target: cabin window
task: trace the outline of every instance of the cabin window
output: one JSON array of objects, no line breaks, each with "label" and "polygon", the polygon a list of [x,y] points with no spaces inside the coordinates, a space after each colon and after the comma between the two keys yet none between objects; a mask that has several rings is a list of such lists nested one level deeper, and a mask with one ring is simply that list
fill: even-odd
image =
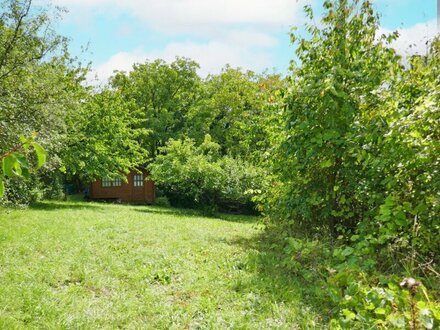
[{"label": "cabin window", "polygon": [[106,178],[102,178],[102,187],[109,187],[113,186],[111,185],[112,181],[110,179]]},{"label": "cabin window", "polygon": [[134,187],[143,187],[144,185],[144,179],[143,174],[136,174],[134,175],[134,179],[133,181]]},{"label": "cabin window", "polygon": [[122,181],[121,178],[116,178],[112,180],[108,178],[102,178],[102,187],[120,187],[122,185]]}]

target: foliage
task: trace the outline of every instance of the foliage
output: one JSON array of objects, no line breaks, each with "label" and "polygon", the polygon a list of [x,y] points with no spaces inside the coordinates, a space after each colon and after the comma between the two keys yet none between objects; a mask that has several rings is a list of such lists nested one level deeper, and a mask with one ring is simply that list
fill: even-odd
[{"label": "foliage", "polygon": [[[48,157],[45,168],[46,172],[52,171],[56,175],[59,165],[58,153],[63,147],[63,143],[66,126],[65,119],[67,111],[72,111],[79,102],[84,88],[80,86],[88,69],[84,68],[68,55],[66,39],[58,35],[54,29],[54,23],[61,11],[57,9],[53,10],[40,4],[33,4],[31,0],[2,0],[0,14],[0,155],[4,154],[13,149],[20,143],[19,136],[29,136],[34,132],[38,132],[39,142],[47,153]],[[33,174],[31,179],[33,189],[20,189],[27,184],[9,186],[6,198],[18,197],[23,200],[31,200],[37,195],[30,191],[41,188],[39,174]]]},{"label": "foliage", "polygon": [[271,115],[271,109],[267,105],[274,101],[274,92],[282,87],[284,82],[279,75],[262,74],[258,75],[251,71],[244,71],[226,66],[219,75],[211,75],[203,82],[201,96],[197,103],[188,114],[186,125],[186,135],[202,143],[205,134],[209,134],[215,142],[220,145],[222,154],[227,154],[254,162],[261,160],[262,155],[269,146],[270,141],[267,132],[267,122]]},{"label": "foliage", "polygon": [[258,75],[250,71],[245,72],[226,66],[220,74],[201,79],[197,74],[198,64],[188,59],[178,58],[173,62],[168,64],[161,60],[135,65],[130,73],[119,72],[112,79],[112,86],[121,92],[125,100],[134,100],[135,107],[132,115],[142,120],[141,126],[151,131],[148,139],[141,141],[143,148],[147,149],[153,161],[159,149],[171,138],[176,139],[186,136],[191,138],[201,144],[205,135],[209,134],[215,142],[221,146],[221,153],[253,161],[260,160],[262,152],[268,148],[270,141],[267,137],[267,121],[270,116],[270,110],[266,105],[274,100],[273,92],[283,86],[284,82],[279,75],[262,74]]},{"label": "foliage", "polygon": [[364,221],[359,227],[359,233],[364,236],[371,235],[370,244],[374,249],[388,245],[401,256],[419,254],[428,260],[433,260],[438,265],[439,260],[435,261],[436,247],[440,246],[440,206],[439,202],[440,176],[438,172],[440,148],[440,79],[439,62],[440,42],[435,40],[427,57],[414,57],[410,59],[410,67],[399,74],[386,91],[381,92],[381,106],[377,106],[380,119],[365,118],[370,124],[362,139],[372,148],[358,157],[364,169],[362,180],[365,185],[358,195],[365,200],[371,211],[364,216]]},{"label": "foliage", "polygon": [[356,151],[362,150],[354,139],[359,135],[356,124],[365,104],[365,96],[378,89],[385,82],[387,68],[395,62],[394,53],[375,40],[377,21],[368,2],[364,3],[358,15],[352,15],[356,7],[347,5],[347,1],[340,1],[338,5],[326,0],[327,13],[322,20],[324,26],[321,30],[314,26],[307,26],[311,36],[310,40],[301,39],[296,52],[301,64],[298,68],[292,64],[291,85],[285,95],[285,104],[283,140],[274,158],[274,168],[283,183],[279,186],[283,207],[275,207],[288,219],[330,227],[334,230],[337,225],[351,226],[359,220],[360,213],[364,211],[354,192],[358,186]]},{"label": "foliage", "polygon": [[371,285],[371,278],[369,281],[365,273],[355,274],[347,270],[344,272],[340,272],[329,280],[332,287],[331,295],[338,307],[338,311],[335,316],[331,321],[330,325],[332,329],[364,329],[368,326],[385,329],[434,329],[440,327],[440,305],[430,301],[426,289],[423,285],[418,285],[417,289],[413,293],[409,290],[401,288],[395,278],[383,278],[384,283],[379,283],[376,285]]},{"label": "foliage", "polygon": [[[378,22],[369,1],[340,1],[325,1],[326,13],[322,19],[323,27],[307,26],[312,38],[298,41],[297,55],[302,64],[292,67],[291,85],[285,93],[284,128],[281,133],[281,143],[274,155],[272,165],[277,178],[267,194],[266,211],[274,223],[288,228],[303,226],[307,228],[329,228],[334,237],[342,233],[350,245],[350,236],[356,234],[364,252],[375,255],[379,249],[378,257],[385,266],[396,263],[390,258],[418,251],[430,261],[439,245],[439,218],[438,191],[440,182],[438,173],[439,135],[438,97],[439,93],[437,43],[433,43],[433,50],[427,58],[413,58],[409,69],[403,68],[393,50],[386,45],[397,35],[376,37]],[[313,18],[309,7],[307,13]]]},{"label": "foliage", "polygon": [[210,136],[206,135],[204,141],[198,147],[192,139],[177,140],[170,140],[165,147],[160,149],[161,153],[156,157],[156,161],[149,166],[154,181],[172,198],[180,198],[185,202],[198,207],[207,207],[212,210],[221,207],[241,208],[249,205],[253,192],[260,188],[263,172],[254,166],[239,159],[234,159],[228,156],[221,156],[220,145],[212,141]]},{"label": "foliage", "polygon": [[154,205],[164,207],[170,207],[171,205],[170,201],[169,200],[166,196],[162,196],[160,197],[156,197],[154,203]]},{"label": "foliage", "polygon": [[[303,286],[320,288],[316,291],[308,291],[309,299],[320,301],[322,305],[321,312],[322,317],[328,321],[331,329],[434,329],[438,327],[439,321],[440,302],[438,298],[439,287],[430,290],[425,285],[431,285],[428,278],[424,278],[425,283],[409,278],[403,279],[403,274],[399,276],[385,273],[376,269],[373,258],[363,255],[356,249],[346,245],[341,240],[336,244],[327,237],[315,237],[305,238],[302,234],[292,237],[281,232],[278,227],[265,233],[269,235],[268,246],[278,258],[278,264],[284,272],[302,280]],[[407,286],[412,280],[415,285]],[[283,236],[282,245],[279,240]],[[419,327],[411,327],[415,323]]]},{"label": "foliage", "polygon": [[[300,65],[293,64],[288,88],[283,92],[282,119],[284,125],[273,143],[275,149],[270,166],[273,170],[272,183],[264,196],[259,198],[266,216],[267,232],[274,231],[275,244],[280,250],[281,263],[284,268],[323,288],[333,304],[331,326],[335,328],[417,328],[415,324],[428,328],[438,327],[438,249],[440,245],[439,200],[440,177],[438,172],[440,103],[439,42],[433,39],[428,56],[407,58],[407,67],[388,45],[397,35],[377,36],[378,20],[369,1],[324,1],[325,12],[320,28],[313,25],[306,26],[311,38],[298,40],[296,52]],[[404,276],[415,276],[425,283],[416,294],[395,285]],[[309,18],[314,19],[310,7],[305,7]],[[313,238],[309,240],[298,239],[299,234]],[[321,239],[330,235],[331,241],[326,244]]]},{"label": "foliage", "polygon": [[131,73],[119,72],[112,78],[112,86],[119,90],[124,99],[130,102],[135,101],[132,116],[140,120],[135,127],[147,129],[150,133],[147,139],[143,139],[139,141],[149,156],[154,159],[160,146],[164,146],[168,139],[180,137],[185,121],[185,117],[199,96],[198,91],[201,80],[197,73],[198,64],[194,61],[178,57],[173,63],[168,64],[161,60],[134,65]]},{"label": "foliage", "polygon": [[139,125],[139,120],[131,115],[132,104],[125,102],[119,92],[104,91],[89,98],[80,109],[69,114],[67,118],[68,129],[66,143],[66,148],[61,154],[64,170],[68,175],[77,175],[86,181],[103,177],[113,177],[122,175],[137,167],[143,165],[147,156],[146,151],[142,149],[138,141],[146,138],[148,132],[141,128],[132,128]]},{"label": "foliage", "polygon": [[[36,134],[35,134],[28,138],[21,136],[20,140],[21,143],[3,155],[0,155],[1,165],[2,165],[0,175],[0,198],[4,196],[5,187],[3,179],[8,178],[20,177],[21,178],[29,179],[33,168],[38,169],[43,166],[46,160],[46,154],[44,150],[35,140]],[[35,166],[32,166],[32,160],[30,163],[30,149],[35,150]]]}]

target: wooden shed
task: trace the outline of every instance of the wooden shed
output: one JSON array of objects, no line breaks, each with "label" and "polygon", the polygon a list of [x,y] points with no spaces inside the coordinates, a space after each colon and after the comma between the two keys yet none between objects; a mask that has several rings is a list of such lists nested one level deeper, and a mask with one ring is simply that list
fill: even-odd
[{"label": "wooden shed", "polygon": [[126,183],[121,178],[111,179],[103,178],[92,183],[90,189],[90,198],[94,200],[112,200],[130,203],[143,204],[150,204],[154,202],[155,198],[155,187],[154,182],[148,179],[149,174],[145,171],[140,173],[132,172],[128,174]]}]

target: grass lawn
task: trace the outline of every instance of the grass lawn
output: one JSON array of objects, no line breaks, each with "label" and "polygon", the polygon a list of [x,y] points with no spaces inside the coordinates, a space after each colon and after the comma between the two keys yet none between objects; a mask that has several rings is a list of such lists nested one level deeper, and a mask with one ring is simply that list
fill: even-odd
[{"label": "grass lawn", "polygon": [[293,277],[277,272],[273,266],[277,259],[261,246],[259,231],[254,217],[224,215],[207,219],[196,212],[145,206],[114,205],[71,201],[67,202],[45,202],[24,210],[0,210],[0,329],[227,329],[320,328],[319,308],[313,308],[306,289]]}]

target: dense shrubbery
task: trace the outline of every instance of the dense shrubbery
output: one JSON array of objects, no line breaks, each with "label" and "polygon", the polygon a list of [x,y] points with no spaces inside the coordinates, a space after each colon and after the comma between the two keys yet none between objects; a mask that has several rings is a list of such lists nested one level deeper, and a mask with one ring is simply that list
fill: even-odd
[{"label": "dense shrubbery", "polygon": [[[283,250],[278,252],[283,255],[280,265],[287,272],[293,273],[295,277],[302,279],[307,287],[322,288],[317,291],[310,290],[311,299],[316,299],[321,302],[322,317],[329,320],[331,329],[363,329],[367,328],[380,329],[435,329],[440,326],[440,305],[436,302],[434,294],[428,292],[429,279],[425,278],[426,283],[400,276],[374,272],[374,260],[370,260],[372,264],[369,270],[365,270],[366,261],[365,256],[361,255],[358,250],[344,244],[333,247],[330,240],[324,238],[312,239],[285,237]],[[281,236],[276,233],[276,239]],[[412,328],[413,323],[418,326]]]},{"label": "dense shrubbery", "polygon": [[[291,86],[284,94],[284,124],[279,145],[273,155],[272,162],[275,178],[265,196],[263,208],[267,216],[267,225],[277,233],[278,243],[283,249],[284,267],[297,270],[306,277],[315,274],[316,267],[320,268],[321,279],[337,295],[334,327],[361,328],[368,326],[405,328],[412,319],[408,314],[407,294],[391,283],[396,283],[396,276],[412,276],[425,278],[427,287],[437,296],[440,237],[439,175],[440,133],[440,102],[439,41],[433,41],[428,56],[408,58],[408,66],[402,65],[401,59],[387,44],[398,36],[377,36],[378,21],[369,1],[325,1],[326,12],[322,28],[307,26],[312,38],[299,40],[297,50],[300,66],[292,66]],[[305,263],[296,253],[306,259],[311,258],[303,253],[313,253],[315,245],[296,240],[299,232],[311,237],[329,234],[336,241],[322,258],[323,263],[332,271],[327,273],[318,265]],[[416,303],[419,307],[418,322],[429,328],[438,320],[438,306],[419,293]],[[311,9],[307,8],[308,16],[313,17]],[[373,281],[381,276],[382,283]],[[301,246],[292,252],[292,246]],[[306,264],[309,272],[302,269]]]},{"label": "dense shrubbery", "polygon": [[267,213],[276,225],[287,227],[327,228],[336,236],[342,234],[348,241],[353,234],[364,244],[364,253],[376,254],[379,250],[382,262],[395,253],[409,254],[414,250],[428,258],[432,258],[440,245],[438,192],[440,181],[438,171],[440,149],[439,116],[438,42],[433,43],[433,51],[425,58],[413,58],[409,69],[402,68],[398,56],[383,43],[389,36],[376,41],[377,21],[368,2],[363,2],[360,14],[356,15],[346,1],[338,1],[339,5],[326,1],[328,12],[323,20],[325,24],[323,31],[311,26],[312,40],[300,40],[297,53],[302,65],[293,69],[292,86],[285,96],[285,124],[284,137],[274,157],[273,166],[279,178],[268,193]]},{"label": "dense shrubbery", "polygon": [[35,202],[39,200],[43,197],[41,190],[41,186],[36,178],[29,180],[25,180],[22,178],[17,177],[15,178],[11,178],[5,179],[5,187],[6,185],[5,193],[1,202],[2,205],[7,206],[19,206],[28,205]]},{"label": "dense shrubbery", "polygon": [[170,140],[165,147],[161,148],[161,152],[150,166],[152,177],[174,204],[180,205],[201,207],[211,211],[220,209],[248,211],[252,210],[251,198],[261,186],[262,179],[264,174],[262,170],[244,161],[220,155],[220,145],[212,141],[210,136],[206,135],[203,143],[197,146],[192,139],[176,140]]}]

